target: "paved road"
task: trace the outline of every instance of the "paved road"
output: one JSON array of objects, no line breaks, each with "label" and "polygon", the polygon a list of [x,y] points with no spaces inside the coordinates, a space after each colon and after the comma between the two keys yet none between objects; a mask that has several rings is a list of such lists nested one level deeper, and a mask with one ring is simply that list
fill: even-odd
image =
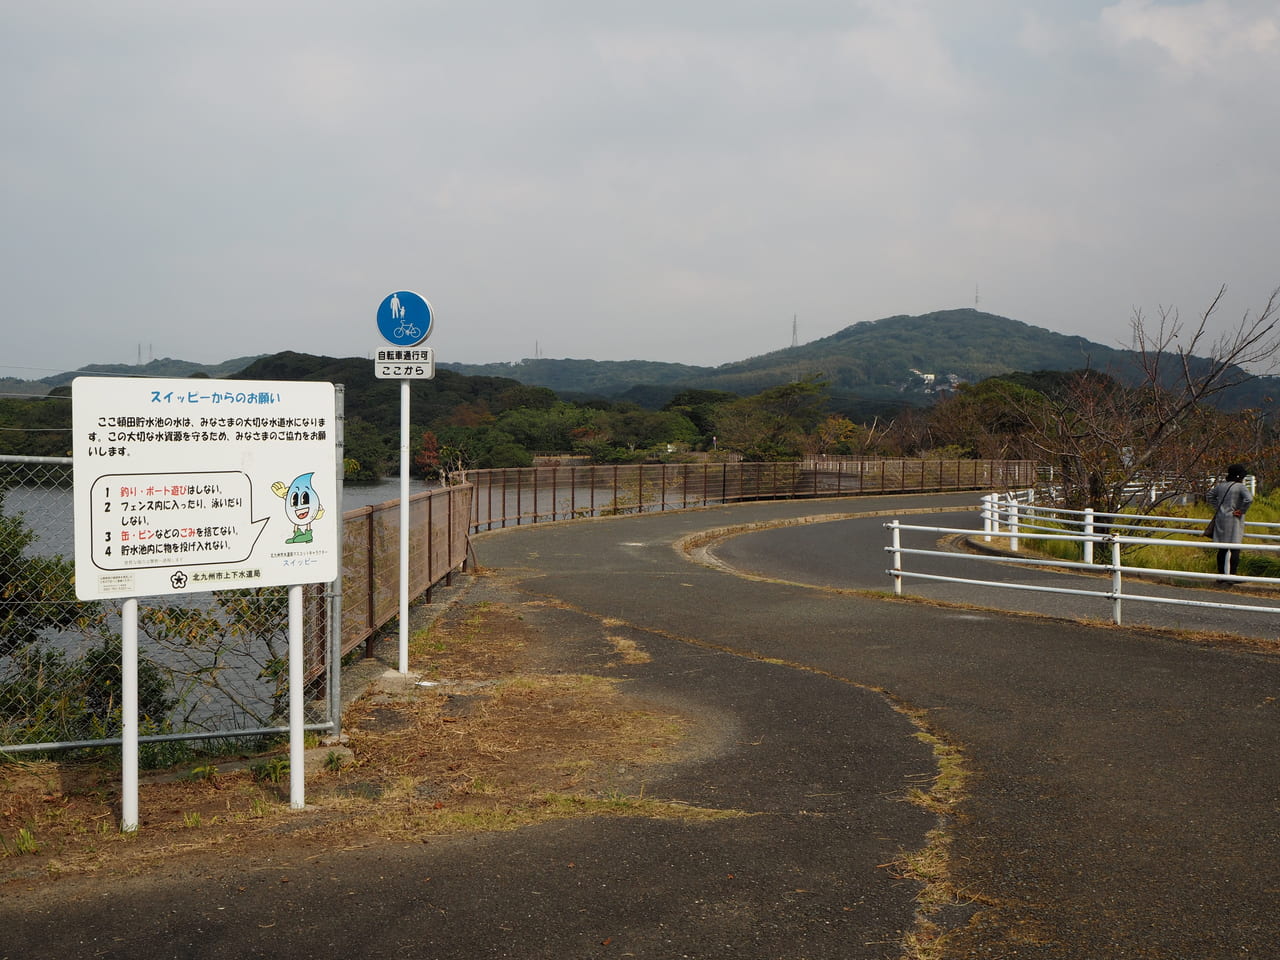
[{"label": "paved road", "polygon": [[[937,769],[904,710],[919,711],[930,729],[961,748],[972,773],[967,799],[944,826],[951,839],[952,872],[967,900],[938,918],[952,928],[949,958],[1226,958],[1278,956],[1280,872],[1275,863],[1280,803],[1280,659],[1238,648],[1197,645],[1145,632],[979,610],[941,607],[760,579],[692,562],[672,545],[707,528],[792,521],[814,513],[888,509],[890,500],[765,504],[522,528],[480,538],[476,555],[494,574],[468,586],[468,598],[519,605],[527,622],[558,642],[564,667],[618,675],[636,695],[700,716],[706,732],[703,755],[646,785],[646,792],[756,814],[708,825],[591,819],[442,843],[336,851],[289,867],[290,884],[279,883],[280,863],[128,881],[110,898],[88,902],[69,884],[41,901],[0,902],[0,956],[215,957],[506,957],[887,958],[901,956],[900,938],[913,927],[917,887],[884,867],[902,851],[919,848],[939,821],[900,799]],[[843,536],[839,524],[809,524],[715,546],[720,558],[776,553],[779,577],[838,547],[828,566],[876,568],[884,541],[872,521],[864,536]],[[653,657],[649,664],[606,667],[605,634],[632,638]],[[938,510],[968,498],[910,498],[911,508]],[[354,886],[368,892],[353,904],[339,893]]]},{"label": "paved road", "polygon": [[[892,591],[891,560],[885,550],[891,539],[882,516],[865,516],[822,523],[775,527],[757,532],[748,532],[716,543],[710,551],[714,558],[741,572],[800,583],[842,589]],[[908,595],[955,603],[977,603],[988,608],[1112,622],[1112,602],[1109,598],[1036,592],[1043,587],[1104,593],[1110,589],[1110,575],[1077,573],[1000,563],[997,555],[984,560],[957,546],[944,557],[904,556],[904,570],[911,573],[996,581],[1011,585],[1005,588],[988,588],[905,576],[903,591]],[[1280,607],[1280,600],[1263,596],[1249,587],[1221,591],[1207,584],[1190,590],[1128,577],[1123,582],[1122,623],[1164,627],[1187,631],[1218,632],[1273,641],[1280,637],[1276,613],[1240,609],[1247,606]],[[962,512],[923,513],[898,517],[904,524],[981,532],[982,522],[975,509]],[[902,547],[937,550],[940,534],[903,530]],[[1144,601],[1136,597],[1181,598],[1218,606],[1192,606]],[[971,497],[959,499],[968,508],[976,501]]]},{"label": "paved road", "polygon": [[[1274,860],[1280,817],[1280,771],[1275,748],[1280,725],[1280,660],[1239,649],[1200,646],[1137,631],[875,600],[691,568],[670,549],[673,541],[703,526],[757,523],[796,517],[805,512],[787,504],[569,526],[485,542],[483,562],[528,566],[527,590],[662,636],[687,637],[757,657],[784,661],[877,689],[925,712],[930,723],[963,747],[978,777],[953,836],[961,881],[985,907],[975,922],[959,933],[949,956],[1124,957],[1280,956],[1280,925],[1274,907],[1280,876]],[[883,535],[840,536],[839,524],[815,524],[750,535],[767,541],[781,567],[823,559],[827,569],[883,569]],[[919,498],[911,507],[952,506],[963,498]],[[869,499],[858,506],[870,512],[886,505]],[[985,603],[972,587],[960,599]],[[808,504],[809,514],[832,507]]]}]

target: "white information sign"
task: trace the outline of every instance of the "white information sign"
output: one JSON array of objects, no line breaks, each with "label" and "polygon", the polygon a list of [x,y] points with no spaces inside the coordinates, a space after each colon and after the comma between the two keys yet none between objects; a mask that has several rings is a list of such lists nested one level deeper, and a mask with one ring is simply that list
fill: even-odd
[{"label": "white information sign", "polygon": [[340,518],[326,507],[335,495],[336,449],[335,394],[332,383],[81,377],[72,382],[76,594],[83,600],[329,582],[338,577]]},{"label": "white information sign", "polygon": [[433,379],[435,375],[435,363],[434,352],[432,348],[417,347],[409,349],[390,349],[380,348],[376,351],[375,364],[375,377],[379,379]]}]

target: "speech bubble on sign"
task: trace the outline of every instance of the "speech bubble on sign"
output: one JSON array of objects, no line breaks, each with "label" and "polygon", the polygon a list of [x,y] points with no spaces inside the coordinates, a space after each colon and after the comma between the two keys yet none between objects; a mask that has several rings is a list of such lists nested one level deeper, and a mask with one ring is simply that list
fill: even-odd
[{"label": "speech bubble on sign", "polygon": [[249,476],[242,471],[184,472],[173,473],[112,474],[99,477],[91,484],[91,556],[94,566],[105,571],[143,570],[150,568],[244,562],[252,553],[270,518],[253,519],[253,490]]}]

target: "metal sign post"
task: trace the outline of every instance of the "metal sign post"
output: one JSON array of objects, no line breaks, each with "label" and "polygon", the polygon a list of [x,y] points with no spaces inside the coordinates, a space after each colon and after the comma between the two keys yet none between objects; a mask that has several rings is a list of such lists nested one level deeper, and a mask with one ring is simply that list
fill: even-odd
[{"label": "metal sign post", "polygon": [[382,337],[396,349],[379,349],[375,365],[375,377],[382,379],[400,379],[400,488],[399,527],[399,673],[408,674],[409,609],[410,473],[410,384],[413,379],[432,379],[435,371],[433,350],[418,346],[431,332],[434,314],[430,304],[418,294],[399,290],[384,298],[377,309],[377,325]]}]

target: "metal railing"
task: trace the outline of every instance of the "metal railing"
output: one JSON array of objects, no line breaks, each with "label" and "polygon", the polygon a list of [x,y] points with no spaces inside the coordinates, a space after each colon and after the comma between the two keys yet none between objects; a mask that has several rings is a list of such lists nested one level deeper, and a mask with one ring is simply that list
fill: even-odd
[{"label": "metal railing", "polygon": [[[1124,592],[1124,577],[1224,582],[1234,585],[1253,584],[1280,587],[1280,578],[1125,564],[1123,554],[1127,548],[1155,547],[1196,549],[1240,549],[1268,553],[1280,553],[1280,523],[1246,522],[1244,544],[1209,541],[1201,536],[1207,520],[1153,515],[1107,513],[1037,505],[1025,501],[1030,492],[1008,496],[988,495],[981,502],[982,530],[905,524],[895,520],[883,524],[890,531],[891,543],[885,550],[891,556],[891,568],[885,572],[893,579],[894,594],[902,595],[904,580],[908,578],[1008,589],[1110,599],[1113,623],[1122,624],[1123,601],[1226,609],[1262,613],[1280,613],[1280,606],[1244,603],[1222,603],[1206,597],[1175,597]],[[963,564],[1049,567],[1108,575],[1107,589],[1089,589],[938,574],[907,570],[903,561],[905,557],[932,557]],[[935,540],[940,536],[964,536],[989,542],[997,539],[1007,541],[1009,551],[991,554],[903,546],[902,533],[923,533]],[[1080,559],[1018,555],[1027,540],[1078,545]]]},{"label": "metal railing", "polygon": [[[373,654],[373,642],[381,628],[399,615],[399,500],[394,500],[345,512],[344,516],[341,653],[345,655],[363,642],[368,656]],[[465,566],[474,486],[467,484],[418,493],[410,496],[409,597],[431,599],[432,587],[442,582],[451,584],[453,573]]]},{"label": "metal railing", "polygon": [[835,497],[884,493],[1017,488],[1034,482],[1036,467],[1034,461],[865,459],[818,459],[786,462],[607,465],[560,465],[469,471],[466,479],[475,487],[471,528],[476,532],[514,525],[585,517],[661,511],[744,501]]}]

